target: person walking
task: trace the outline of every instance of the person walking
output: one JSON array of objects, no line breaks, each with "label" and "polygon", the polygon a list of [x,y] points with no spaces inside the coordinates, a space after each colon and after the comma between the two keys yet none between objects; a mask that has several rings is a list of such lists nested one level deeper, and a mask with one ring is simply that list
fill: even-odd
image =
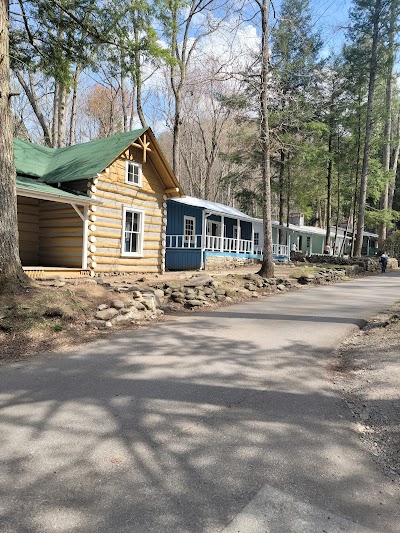
[{"label": "person walking", "polygon": [[388,255],[385,250],[380,257],[381,269],[381,273],[385,273],[386,271],[387,266],[388,262]]}]

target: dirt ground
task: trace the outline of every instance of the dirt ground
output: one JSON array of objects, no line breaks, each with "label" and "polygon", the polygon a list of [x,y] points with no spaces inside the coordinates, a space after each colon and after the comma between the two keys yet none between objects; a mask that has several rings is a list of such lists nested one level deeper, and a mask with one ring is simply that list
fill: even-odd
[{"label": "dirt ground", "polygon": [[[383,470],[396,482],[400,483],[400,366],[399,362],[400,346],[400,301],[394,307],[377,316],[361,331],[346,341],[340,348],[329,370],[344,401],[350,409],[363,444]],[[0,300],[0,364],[21,360],[42,352],[57,351],[77,346],[121,329],[134,329],[144,327],[146,323],[140,323],[114,327],[110,330],[89,329],[85,323],[93,315],[100,304],[110,304],[117,294],[99,285],[94,279],[72,280],[34,282],[26,290],[25,294]],[[195,272],[170,272],[162,275],[148,274],[132,276],[105,276],[104,280],[116,287],[128,283],[143,289],[149,286],[173,281],[180,285]],[[226,287],[241,289],[245,282],[243,275],[257,272],[257,264],[232,270],[211,272],[212,277]],[[303,266],[277,265],[275,271],[276,278],[289,279],[319,270],[317,266]],[[169,320],[169,315],[151,321],[153,328],[159,320]],[[214,303],[213,308],[229,303]],[[194,312],[181,308],[179,312]]]},{"label": "dirt ground", "polygon": [[345,341],[339,350],[334,365],[334,381],[352,414],[363,445],[372,455],[375,461],[394,482],[400,483],[400,323],[400,301],[395,305],[373,318],[364,329]]}]

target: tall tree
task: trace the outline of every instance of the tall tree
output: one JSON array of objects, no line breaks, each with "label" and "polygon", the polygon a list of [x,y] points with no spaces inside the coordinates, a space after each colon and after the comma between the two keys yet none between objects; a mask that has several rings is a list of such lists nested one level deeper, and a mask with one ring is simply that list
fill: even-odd
[{"label": "tall tree", "polygon": [[271,204],[271,177],[270,154],[269,110],[268,88],[269,72],[269,0],[256,1],[260,9],[262,34],[261,53],[260,101],[260,144],[262,161],[261,165],[262,171],[263,203],[263,223],[264,233],[263,256],[262,264],[259,273],[263,277],[274,277],[272,227]]},{"label": "tall tree", "polygon": [[382,0],[373,0],[366,10],[363,0],[356,0],[354,7],[353,16],[355,23],[354,29],[364,32],[370,32],[371,42],[369,57],[369,79],[367,105],[365,128],[365,136],[360,186],[357,227],[357,231],[354,252],[355,256],[361,256],[364,231],[368,178],[369,160],[370,154],[373,123],[372,124],[374,98],[377,73],[378,51],[379,40],[383,14],[382,11]]},{"label": "tall tree", "polygon": [[26,279],[19,258],[17,210],[15,170],[13,153],[12,124],[12,116],[10,102],[11,97],[10,86],[9,53],[9,36],[8,32],[9,22],[9,0],[0,0],[0,114],[2,118],[0,122],[0,211],[1,215],[0,224],[0,293],[13,288],[18,288]]}]

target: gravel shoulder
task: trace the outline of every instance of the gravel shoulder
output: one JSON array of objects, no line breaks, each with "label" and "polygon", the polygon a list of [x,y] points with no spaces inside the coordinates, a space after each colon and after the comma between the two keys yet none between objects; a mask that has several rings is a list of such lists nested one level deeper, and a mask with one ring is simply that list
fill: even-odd
[{"label": "gravel shoulder", "polygon": [[339,349],[333,365],[334,381],[355,422],[355,427],[363,446],[367,449],[381,469],[396,483],[400,483],[400,320],[400,301],[393,306],[373,317],[361,331],[346,340]]}]

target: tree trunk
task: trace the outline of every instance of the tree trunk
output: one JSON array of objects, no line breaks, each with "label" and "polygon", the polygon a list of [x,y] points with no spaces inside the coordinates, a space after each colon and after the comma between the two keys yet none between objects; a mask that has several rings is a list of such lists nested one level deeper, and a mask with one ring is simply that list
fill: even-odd
[{"label": "tree trunk", "polygon": [[[384,190],[381,197],[380,206],[382,210],[387,211],[389,203],[389,178],[390,164],[391,144],[392,122],[392,98],[394,59],[394,38],[396,15],[396,2],[392,1],[391,7],[389,34],[387,72],[386,87],[385,110],[386,116],[383,137],[384,135],[384,142],[382,162],[383,169],[386,171],[386,178]],[[383,251],[385,241],[387,237],[387,223],[383,221],[379,224],[378,233],[378,248]]]},{"label": "tree trunk", "polygon": [[58,143],[58,139],[59,117],[59,95],[60,89],[59,82],[55,81],[54,97],[53,104],[53,108],[52,131],[52,146],[57,148]]},{"label": "tree trunk", "polygon": [[67,128],[67,119],[69,99],[70,94],[68,90],[65,85],[61,85],[59,93],[59,112],[58,116],[59,120],[58,131],[58,136],[57,147],[61,148],[66,146]]},{"label": "tree trunk", "polygon": [[73,83],[73,92],[72,97],[71,112],[69,134],[69,145],[74,145],[76,142],[76,125],[77,107],[78,85],[79,77],[82,70],[80,66],[76,65],[75,73]]},{"label": "tree trunk", "polygon": [[338,232],[340,217],[340,172],[339,168],[340,156],[340,136],[338,133],[337,139],[338,147],[337,145],[338,150],[337,152],[338,156],[337,171],[337,194],[336,217],[335,232],[333,249],[333,253],[335,256],[337,249],[337,240]]},{"label": "tree trunk", "polygon": [[51,133],[49,128],[39,107],[37,98],[32,79],[31,73],[28,73],[30,85],[28,85],[23,77],[19,71],[14,71],[15,74],[25,93],[42,129],[44,137],[45,144],[50,147],[52,146],[52,142]]},{"label": "tree trunk", "polygon": [[392,177],[392,182],[389,187],[388,208],[393,210],[393,203],[396,186],[397,169],[400,151],[400,111],[399,109],[397,119],[396,132],[395,136],[398,141],[392,155],[391,162],[391,168],[393,176]]},{"label": "tree trunk", "polygon": [[279,227],[278,240],[279,244],[283,244],[283,230],[282,230],[284,214],[284,181],[285,159],[285,154],[283,148],[280,151],[280,156],[279,179]]},{"label": "tree trunk", "polygon": [[332,156],[333,136],[332,131],[329,135],[328,144],[328,156],[327,181],[327,194],[326,217],[325,216],[326,222],[325,244],[330,246],[331,217],[332,206],[331,208],[332,201],[332,169],[333,163]]},{"label": "tree trunk", "polygon": [[0,234],[0,293],[20,288],[22,284],[28,280],[22,269],[19,254],[17,207],[14,156],[13,152],[12,121],[12,115],[10,103],[9,37],[8,33],[9,23],[9,0],[0,0],[0,114],[1,118],[0,123],[0,211],[1,215]]},{"label": "tree trunk", "polygon": [[260,140],[262,156],[262,173],[263,195],[263,219],[264,233],[263,258],[261,268],[258,273],[264,277],[274,277],[273,249],[272,232],[271,207],[271,186],[270,153],[269,118],[268,97],[269,52],[269,29],[268,25],[269,7],[269,0],[263,0],[259,3],[262,22],[261,74],[260,99]]},{"label": "tree trunk", "polygon": [[377,52],[379,32],[379,25],[382,0],[376,0],[373,17],[373,28],[371,52],[368,94],[366,123],[365,130],[365,138],[362,168],[360,186],[359,204],[358,215],[356,240],[354,253],[357,257],[361,256],[365,221],[365,215],[368,175],[370,149],[371,145],[373,100],[374,98],[376,79],[377,61]]},{"label": "tree trunk", "polygon": [[361,154],[361,95],[359,91],[358,96],[358,118],[357,141],[357,154],[356,165],[355,178],[353,200],[352,223],[351,225],[352,229],[352,236],[351,241],[350,256],[353,257],[354,255],[355,240],[356,234],[356,218],[357,208],[358,186],[358,179],[360,166]]}]

